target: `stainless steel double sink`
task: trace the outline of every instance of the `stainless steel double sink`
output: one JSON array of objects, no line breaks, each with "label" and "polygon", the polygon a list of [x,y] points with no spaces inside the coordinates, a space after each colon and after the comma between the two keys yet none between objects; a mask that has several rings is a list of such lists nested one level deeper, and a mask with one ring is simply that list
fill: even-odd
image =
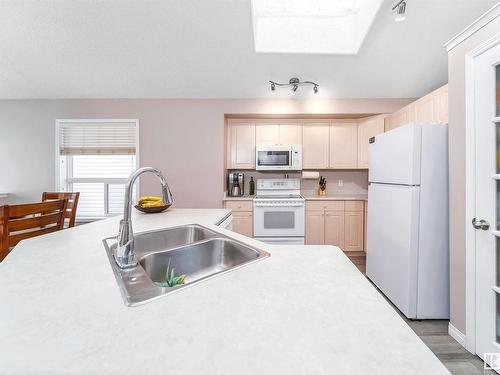
[{"label": "stainless steel double sink", "polygon": [[[134,248],[139,264],[132,268],[123,269],[117,266],[114,257],[114,252],[117,245],[116,238],[108,238],[103,240],[110,262],[125,303],[128,307],[142,304],[221,274],[225,273],[269,256],[271,254],[199,225],[192,224],[178,227],[139,233],[134,236]],[[174,269],[176,275],[185,275],[185,283],[172,287],[160,286],[156,284],[164,281],[167,268]]]}]

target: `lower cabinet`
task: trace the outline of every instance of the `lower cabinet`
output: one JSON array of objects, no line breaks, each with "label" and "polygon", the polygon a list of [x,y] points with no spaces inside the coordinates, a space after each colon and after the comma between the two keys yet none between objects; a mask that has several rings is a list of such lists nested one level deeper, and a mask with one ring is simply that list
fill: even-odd
[{"label": "lower cabinet", "polygon": [[[305,244],[309,245],[318,244],[324,244],[324,227],[325,229],[324,220],[325,214],[323,210],[320,211],[316,210],[306,211]],[[306,205],[307,208],[307,202]]]},{"label": "lower cabinet", "polygon": [[305,240],[306,244],[331,245],[340,247],[344,251],[364,251],[364,201],[310,201],[306,203],[306,221]]},{"label": "lower cabinet", "polygon": [[233,212],[233,231],[249,237],[253,237],[253,212]]},{"label": "lower cabinet", "polygon": [[249,201],[224,201],[224,207],[232,210],[233,221],[232,225],[233,231],[249,237],[253,237],[253,204],[251,200]]},{"label": "lower cabinet", "polygon": [[344,250],[345,242],[345,220],[343,211],[338,211],[326,210],[325,215],[324,225],[325,229],[324,244],[329,245],[337,246]]},{"label": "lower cabinet", "polygon": [[363,215],[363,211],[358,212],[345,212],[344,216],[345,218],[345,241],[343,249],[345,251],[363,251],[363,236],[364,238],[363,227],[364,222]]}]

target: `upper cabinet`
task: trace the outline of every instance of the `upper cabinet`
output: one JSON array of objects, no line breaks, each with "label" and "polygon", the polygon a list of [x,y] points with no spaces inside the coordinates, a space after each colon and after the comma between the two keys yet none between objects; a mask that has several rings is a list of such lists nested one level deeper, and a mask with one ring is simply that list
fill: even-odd
[{"label": "upper cabinet", "polygon": [[228,120],[228,125],[227,160],[227,168],[232,169],[255,169],[255,122],[251,121]]},{"label": "upper cabinet", "polygon": [[256,122],[256,144],[286,145],[293,144],[302,145],[302,124],[298,124],[294,123],[290,124],[262,123]]},{"label": "upper cabinet", "polygon": [[329,165],[329,123],[308,123],[303,125],[303,169],[326,169]]},{"label": "upper cabinet", "polygon": [[410,116],[411,122],[421,122],[430,123],[435,122],[435,115],[436,105],[434,95],[427,95],[410,104]]},{"label": "upper cabinet", "polygon": [[384,124],[386,115],[380,115],[360,120],[358,126],[358,141],[357,168],[363,169],[368,168],[369,164],[368,154],[369,140],[373,137],[384,132]]},{"label": "upper cabinet", "polygon": [[411,122],[438,123],[448,123],[448,85],[444,85],[438,89],[419,99],[396,112],[386,117],[385,122],[385,131],[388,131]]},{"label": "upper cabinet", "polygon": [[400,126],[401,126],[410,122],[410,110],[409,106],[406,106],[395,112],[389,115],[385,118],[385,131],[388,131]]},{"label": "upper cabinet", "polygon": [[357,150],[358,146],[358,127],[357,122],[335,122],[330,125],[329,157],[329,167],[336,169],[353,169],[357,168],[357,164],[358,154]]},{"label": "upper cabinet", "polygon": [[446,85],[438,89],[393,113],[388,115],[379,115],[366,118],[354,119],[292,119],[288,118],[276,119],[228,119],[226,136],[227,158],[226,169],[255,169],[255,150],[256,144],[280,145],[302,145],[303,169],[367,169],[369,165],[369,157],[368,152],[370,139],[380,134],[411,122],[432,123],[448,123],[448,86]]},{"label": "upper cabinet", "polygon": [[279,124],[269,124],[257,124],[255,131],[255,140],[256,144],[269,144],[278,145],[280,142],[280,128]]},{"label": "upper cabinet", "polygon": [[280,124],[279,129],[280,139],[280,143],[284,145],[302,145],[303,141],[303,129],[302,124]]}]

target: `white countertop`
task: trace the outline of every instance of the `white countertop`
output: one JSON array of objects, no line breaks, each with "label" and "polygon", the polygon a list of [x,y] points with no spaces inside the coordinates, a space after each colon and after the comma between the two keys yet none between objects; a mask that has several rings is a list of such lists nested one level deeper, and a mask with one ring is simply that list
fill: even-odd
[{"label": "white countertop", "polygon": [[[320,196],[316,193],[310,192],[303,192],[302,195],[306,200],[355,200],[368,201],[368,194],[344,194],[338,193],[328,194],[325,196]],[[223,201],[245,201],[252,200],[256,196],[251,196],[245,195],[241,197],[233,197],[225,195],[224,194]]]},{"label": "white countertop", "polygon": [[[253,375],[304,374],[378,375],[449,374],[442,364],[339,249],[331,246],[269,246],[237,234],[232,236],[270,252],[271,257],[138,307],[125,307],[102,243],[103,238],[116,234],[119,218],[112,218],[21,242],[0,265],[0,370],[2,374],[158,374],[195,375],[208,374]],[[187,210],[173,209],[161,214],[134,216],[134,232],[188,223],[199,223],[212,228],[228,214],[229,210]],[[227,235],[233,233],[218,228]]]},{"label": "white countertop", "polygon": [[361,201],[367,201],[369,197],[365,194],[328,194],[324,196],[320,196],[316,194],[303,194],[304,198],[307,200],[335,200],[350,201],[354,200]]},{"label": "white countertop", "polygon": [[235,197],[224,195],[223,197],[223,201],[233,201],[252,200],[256,197],[255,196],[243,195],[245,196]]}]

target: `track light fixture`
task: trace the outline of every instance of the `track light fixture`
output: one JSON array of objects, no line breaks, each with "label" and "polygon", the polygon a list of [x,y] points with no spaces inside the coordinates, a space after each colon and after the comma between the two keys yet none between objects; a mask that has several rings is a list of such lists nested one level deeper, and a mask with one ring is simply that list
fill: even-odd
[{"label": "track light fixture", "polygon": [[290,94],[294,96],[300,86],[305,85],[312,85],[314,94],[318,94],[319,90],[318,87],[320,86],[316,83],[311,81],[305,81],[301,82],[298,78],[294,77],[289,80],[289,83],[278,83],[273,81],[269,81],[271,85],[271,91],[275,91],[276,90],[276,86],[283,87],[291,87],[291,91]]},{"label": "track light fixture", "polygon": [[395,21],[398,22],[404,21],[406,18],[406,12],[407,0],[400,0],[393,6],[392,10],[395,14]]}]

